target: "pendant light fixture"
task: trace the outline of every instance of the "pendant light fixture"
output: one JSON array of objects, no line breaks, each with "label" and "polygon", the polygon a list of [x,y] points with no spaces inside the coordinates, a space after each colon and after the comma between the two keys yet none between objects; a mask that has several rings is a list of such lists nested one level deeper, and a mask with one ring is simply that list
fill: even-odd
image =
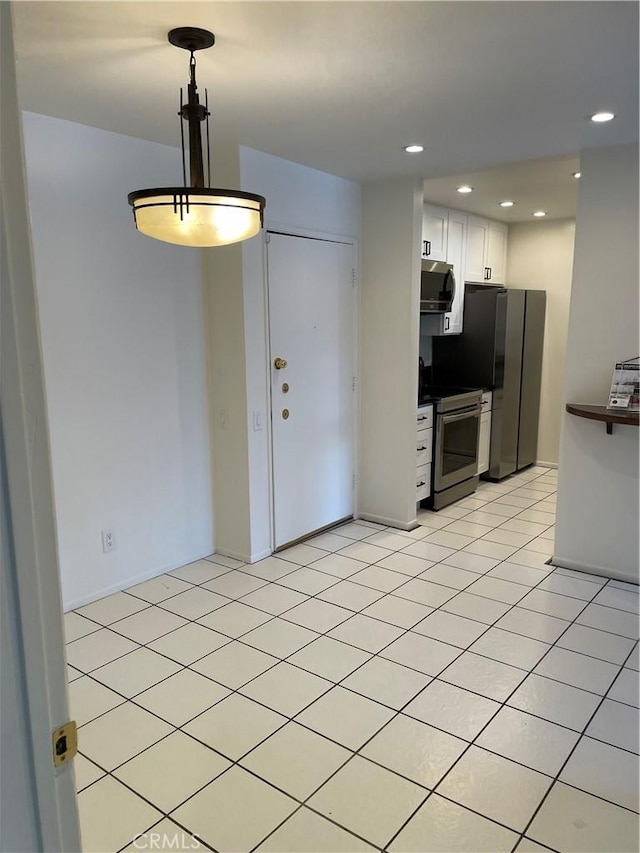
[{"label": "pendant light fixture", "polygon": [[[136,227],[142,234],[173,244],[198,247],[213,247],[237,242],[256,236],[263,224],[265,197],[247,192],[210,187],[210,162],[208,97],[205,89],[205,105],[200,104],[196,81],[195,51],[212,47],[216,38],[210,31],[191,27],[182,27],[169,31],[168,36],[169,43],[190,52],[188,93],[187,102],[183,103],[183,89],[180,90],[180,117],[182,148],[183,186],[146,189],[129,192],[128,201],[132,208]],[[205,187],[201,123],[206,121],[207,183]],[[187,123],[188,131],[190,186],[186,186],[187,176],[183,120]]]}]

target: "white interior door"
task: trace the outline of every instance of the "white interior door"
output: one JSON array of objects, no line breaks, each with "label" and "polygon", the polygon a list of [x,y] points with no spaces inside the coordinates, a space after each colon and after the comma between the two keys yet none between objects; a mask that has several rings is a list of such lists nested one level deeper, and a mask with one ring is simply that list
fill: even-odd
[{"label": "white interior door", "polygon": [[275,548],[279,547],[353,514],[354,496],[354,328],[353,245],[272,233],[268,245],[268,268],[272,418],[272,442]]}]

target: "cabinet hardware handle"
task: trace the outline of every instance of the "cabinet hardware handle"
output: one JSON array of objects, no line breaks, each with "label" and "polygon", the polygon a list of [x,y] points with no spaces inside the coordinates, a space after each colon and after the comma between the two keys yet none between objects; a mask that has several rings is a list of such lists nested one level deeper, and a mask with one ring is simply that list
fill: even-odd
[{"label": "cabinet hardware handle", "polygon": [[450,326],[450,318],[449,316],[445,316],[445,331],[449,330]]},{"label": "cabinet hardware handle", "polygon": [[424,255],[428,257],[431,253],[431,241],[427,240],[423,240],[424,250]]},{"label": "cabinet hardware handle", "polygon": [[424,446],[417,448],[417,451],[425,451],[427,448]]},{"label": "cabinet hardware handle", "polygon": [[489,280],[490,274],[489,276],[490,269],[489,267],[485,267],[484,270],[484,280]]},{"label": "cabinet hardware handle", "polygon": [[421,481],[423,482],[418,483],[416,487],[417,488],[419,488],[425,485],[426,484],[425,481]]},{"label": "cabinet hardware handle", "polygon": [[428,420],[428,417],[424,416],[417,418],[418,422],[422,422],[423,421]]}]

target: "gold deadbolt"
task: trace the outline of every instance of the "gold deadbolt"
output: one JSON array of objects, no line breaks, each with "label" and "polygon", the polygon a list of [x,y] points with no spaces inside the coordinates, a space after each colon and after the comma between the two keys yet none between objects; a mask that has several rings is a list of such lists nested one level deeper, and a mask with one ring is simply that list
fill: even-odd
[{"label": "gold deadbolt", "polygon": [[77,729],[75,721],[70,721],[54,731],[52,736],[53,758],[54,766],[59,767],[70,760],[74,758],[77,752]]},{"label": "gold deadbolt", "polygon": [[282,412],[282,418],[286,420],[288,419],[290,414],[289,410],[285,408]]},{"label": "gold deadbolt", "polygon": [[289,384],[285,382],[282,386],[282,392],[284,393],[288,393],[289,389]]},{"label": "gold deadbolt", "polygon": [[283,369],[287,367],[287,361],[284,359],[280,357],[276,357],[274,361],[274,367],[278,370]]}]

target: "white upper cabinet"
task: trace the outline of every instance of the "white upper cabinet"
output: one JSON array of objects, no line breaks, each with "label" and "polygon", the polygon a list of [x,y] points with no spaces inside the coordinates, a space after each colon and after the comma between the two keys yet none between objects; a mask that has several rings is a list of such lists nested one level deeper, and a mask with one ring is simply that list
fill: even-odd
[{"label": "white upper cabinet", "polygon": [[465,281],[480,282],[485,280],[486,272],[485,272],[488,242],[488,220],[470,216],[468,216]]},{"label": "white upper cabinet", "polygon": [[467,246],[467,235],[468,219],[466,215],[453,211],[449,211],[447,252],[446,261],[452,265],[456,284],[455,293],[451,309],[445,316],[443,334],[460,334],[462,331],[464,300],[465,261]]},{"label": "white upper cabinet", "polygon": [[424,259],[443,261],[452,265],[456,284],[451,310],[443,314],[436,314],[423,318],[421,327],[424,334],[439,335],[458,334],[462,332],[467,234],[467,215],[454,211],[425,204],[424,211],[425,234],[430,234],[432,239],[422,246],[431,253],[427,255],[423,254]]},{"label": "white upper cabinet", "polygon": [[452,264],[456,283],[456,290],[451,310],[445,314],[433,315],[423,321],[423,329],[429,329],[425,333],[435,335],[460,334],[463,330],[464,286],[465,281],[501,285],[505,284],[508,230],[506,224],[425,203],[423,209],[422,258],[437,261],[442,261]]},{"label": "white upper cabinet", "polygon": [[504,284],[506,280],[507,244],[508,226],[503,223],[490,221],[488,233],[487,264],[489,271],[489,276],[488,281],[493,284]]},{"label": "white upper cabinet", "polygon": [[506,280],[506,266],[508,227],[506,224],[482,218],[469,216],[468,221],[466,263],[466,280],[472,282],[484,282],[492,284],[504,284]]},{"label": "white upper cabinet", "polygon": [[421,250],[423,259],[447,262],[447,247],[449,210],[425,203],[423,211],[422,245]]}]

